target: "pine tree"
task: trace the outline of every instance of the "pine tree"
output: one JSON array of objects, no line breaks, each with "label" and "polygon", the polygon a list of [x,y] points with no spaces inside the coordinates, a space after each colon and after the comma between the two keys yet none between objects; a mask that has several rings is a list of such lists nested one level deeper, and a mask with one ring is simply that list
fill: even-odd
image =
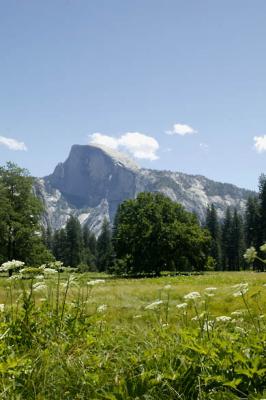
[{"label": "pine tree", "polygon": [[255,197],[249,197],[247,201],[245,215],[245,236],[246,246],[249,247],[254,246],[257,250],[261,244],[260,233],[260,222],[261,218],[260,209],[260,205],[258,199]]},{"label": "pine tree", "polygon": [[106,218],[105,218],[103,222],[102,229],[97,241],[97,269],[100,271],[106,271],[110,269],[112,267],[114,258],[114,254],[112,242],[112,237],[111,232],[110,225]]},{"label": "pine tree", "polygon": [[262,244],[266,242],[266,175],[262,174],[261,175],[259,179],[259,190],[260,210],[260,244]]},{"label": "pine tree", "polygon": [[56,230],[53,236],[53,255],[55,256],[56,260],[63,262],[64,265],[68,265],[68,260],[66,251],[67,245],[67,241],[66,230],[63,228],[59,230]]},{"label": "pine tree", "polygon": [[230,207],[226,208],[226,213],[224,221],[222,227],[222,266],[223,270],[231,270],[233,266],[232,264],[233,262],[233,258],[232,254],[233,252],[231,240],[232,236],[232,215]]},{"label": "pine tree", "polygon": [[95,266],[95,258],[94,254],[92,254],[90,247],[90,240],[91,234],[87,225],[85,225],[82,230],[83,240],[83,247],[84,245],[83,252],[83,262],[89,266],[91,267]]},{"label": "pine tree", "polygon": [[88,245],[91,253],[96,260],[97,254],[97,240],[94,233],[92,232],[90,232]]},{"label": "pine tree", "polygon": [[211,236],[211,239],[210,254],[216,262],[216,270],[221,270],[222,266],[222,261],[221,240],[221,228],[218,219],[216,210],[213,203],[212,205],[207,208],[206,223],[206,227],[209,231]]},{"label": "pine tree", "polygon": [[53,234],[51,229],[49,225],[48,226],[45,230],[45,227],[42,228],[42,236],[43,242],[48,249],[52,251],[53,249]]},{"label": "pine tree", "polygon": [[67,221],[66,228],[66,250],[65,248],[66,264],[67,266],[76,267],[82,262],[83,248],[83,240],[81,226],[78,219],[74,216],[70,216],[69,220]]},{"label": "pine tree", "polygon": [[235,208],[234,210],[231,228],[230,232],[231,234],[231,257],[232,255],[231,263],[230,268],[231,266],[231,270],[241,270],[244,265],[244,259],[243,257],[245,248],[244,237],[244,230],[243,221],[241,215],[240,216]]}]

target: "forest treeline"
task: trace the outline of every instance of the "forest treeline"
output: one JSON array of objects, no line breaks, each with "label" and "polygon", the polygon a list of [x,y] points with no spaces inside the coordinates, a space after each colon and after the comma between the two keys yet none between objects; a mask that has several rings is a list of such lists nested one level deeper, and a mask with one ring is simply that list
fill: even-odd
[{"label": "forest treeline", "polygon": [[[246,249],[252,246],[260,253],[259,249],[266,241],[266,177],[263,173],[259,179],[259,190],[258,196],[248,197],[244,214],[242,215],[235,209],[228,207],[223,220],[219,220],[215,206],[212,204],[208,207],[205,226],[209,231],[211,236],[210,255],[214,261],[213,269],[220,270],[228,270],[230,271],[247,269],[249,267],[243,256]],[[263,270],[264,264],[256,260],[253,266],[255,270]]]},{"label": "forest treeline", "polygon": [[[24,170],[9,162],[5,167],[0,167],[0,263],[14,259],[23,261],[29,265],[38,265],[55,260],[61,261],[66,266],[76,268],[80,271],[94,271],[131,274],[148,273],[158,274],[162,271],[221,270],[242,270],[250,267],[242,256],[246,249],[253,246],[258,250],[261,245],[266,242],[266,175],[260,176],[258,195],[247,199],[245,212],[241,214],[235,209],[228,207],[224,219],[219,218],[219,210],[212,204],[208,206],[205,224],[201,225],[195,215],[185,210],[183,206],[172,201],[161,193],[140,193],[137,198],[124,201],[118,208],[113,227],[105,218],[98,238],[86,226],[82,226],[76,216],[70,216],[64,228],[54,231],[49,226],[45,229],[41,223],[44,210],[43,206],[32,190],[34,179]],[[252,267],[261,270],[261,266],[257,260]]]}]

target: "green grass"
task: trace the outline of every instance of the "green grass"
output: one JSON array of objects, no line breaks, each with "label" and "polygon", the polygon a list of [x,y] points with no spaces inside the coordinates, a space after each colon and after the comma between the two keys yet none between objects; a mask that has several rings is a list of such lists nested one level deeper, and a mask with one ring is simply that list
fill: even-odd
[{"label": "green grass", "polygon": [[[0,316],[0,397],[7,400],[28,399],[48,400],[67,399],[151,400],[170,399],[205,400],[226,399],[266,399],[266,337],[264,316],[266,309],[266,273],[256,273],[248,272],[230,273],[225,272],[191,276],[166,277],[149,279],[109,279],[108,275],[82,274],[67,275],[53,276],[44,280],[45,287],[39,291],[32,290],[36,280],[11,281],[4,277],[0,278],[0,302],[6,305]],[[202,297],[187,301],[187,308],[176,308],[177,304],[185,303],[184,295],[197,291]],[[233,296],[240,289],[231,287],[240,283],[248,283],[248,292],[243,288],[238,297]],[[94,286],[86,285],[93,278],[106,280]],[[210,297],[206,295],[208,286],[217,288]],[[162,302],[152,309],[145,307],[158,300]],[[230,321],[219,321],[218,316],[231,317]],[[230,314],[239,310],[238,315]]]}]

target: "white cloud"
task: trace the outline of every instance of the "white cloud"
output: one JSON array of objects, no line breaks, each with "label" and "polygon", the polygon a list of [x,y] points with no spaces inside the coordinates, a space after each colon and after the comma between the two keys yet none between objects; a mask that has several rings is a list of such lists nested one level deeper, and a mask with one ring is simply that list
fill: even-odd
[{"label": "white cloud", "polygon": [[3,145],[7,147],[11,150],[15,150],[16,151],[21,150],[26,151],[27,149],[27,148],[24,142],[20,142],[17,140],[12,138],[8,138],[3,136],[0,136],[0,145]]},{"label": "white cloud", "polygon": [[91,138],[90,143],[95,144],[103,145],[109,147],[113,149],[117,149],[118,147],[118,139],[110,136],[99,133],[94,133],[88,136]]},{"label": "white cloud", "polygon": [[172,129],[165,132],[168,134],[171,135],[179,135],[184,136],[189,134],[193,134],[197,133],[197,131],[189,125],[176,123],[177,124],[174,124]]},{"label": "white cloud", "polygon": [[159,144],[158,144],[157,140],[150,136],[148,136],[138,132],[127,132],[119,138],[119,146],[123,147],[135,157],[141,159],[155,160],[158,159],[156,152],[159,148]]},{"label": "white cloud", "polygon": [[91,135],[89,135],[90,139],[90,143],[94,144],[103,145],[115,149],[125,151],[129,153],[136,158],[141,159],[147,159],[152,161],[158,159],[158,157],[156,153],[159,148],[159,145],[156,139],[152,137],[139,132],[127,132],[117,138],[99,133],[94,133]]},{"label": "white cloud", "polygon": [[255,143],[254,142],[254,146],[256,150],[258,153],[262,153],[262,152],[266,151],[266,135],[262,136],[255,136],[253,139]]}]

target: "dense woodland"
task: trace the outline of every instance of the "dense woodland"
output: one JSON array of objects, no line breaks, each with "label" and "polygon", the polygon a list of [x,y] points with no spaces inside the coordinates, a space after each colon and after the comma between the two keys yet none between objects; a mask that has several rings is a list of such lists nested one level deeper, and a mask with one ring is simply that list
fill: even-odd
[{"label": "dense woodland", "polygon": [[[174,202],[160,193],[141,193],[135,200],[127,200],[119,206],[112,229],[107,219],[103,221],[102,230],[97,239],[87,226],[82,227],[75,216],[70,217],[65,227],[52,233],[50,226],[46,230],[40,223],[44,209],[32,190],[34,180],[27,171],[9,162],[5,167],[0,167],[0,263],[14,259],[23,261],[30,265],[37,265],[54,260],[62,261],[65,266],[69,266],[81,271],[94,271],[129,274],[150,273],[158,275],[161,271],[222,270],[243,270],[251,267],[242,257],[246,249],[253,245],[257,250],[266,240],[266,178],[263,174],[259,180],[259,195],[248,199],[244,216],[235,209],[228,208],[223,221],[218,218],[217,211],[213,203],[208,207],[205,225],[201,227],[195,215],[186,211],[181,205]],[[260,270],[261,266],[255,262],[253,268]]]}]

